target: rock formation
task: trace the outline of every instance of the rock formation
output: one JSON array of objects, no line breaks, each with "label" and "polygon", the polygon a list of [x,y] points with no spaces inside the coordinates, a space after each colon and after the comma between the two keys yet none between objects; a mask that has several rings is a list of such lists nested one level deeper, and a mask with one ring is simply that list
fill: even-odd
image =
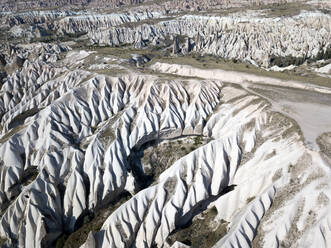
[{"label": "rock formation", "polygon": [[[2,35],[0,43],[0,247],[122,247],[290,247],[330,247],[330,192],[331,131],[329,127],[331,106],[329,81],[331,24],[330,14],[318,10],[280,17],[267,17],[268,9],[231,12],[228,8],[254,7],[263,9],[264,4],[280,3],[278,0],[251,2],[226,0],[162,1],[157,7],[154,1],[51,1],[15,2],[0,0],[1,9],[8,11],[0,14]],[[268,71],[270,66],[291,64],[292,72]],[[50,8],[65,5],[64,10],[14,11],[29,7]],[[123,7],[110,13],[107,7]],[[181,11],[208,11],[189,14]],[[92,8],[101,4],[106,5],[99,10]],[[227,16],[216,12],[227,11]]]}]

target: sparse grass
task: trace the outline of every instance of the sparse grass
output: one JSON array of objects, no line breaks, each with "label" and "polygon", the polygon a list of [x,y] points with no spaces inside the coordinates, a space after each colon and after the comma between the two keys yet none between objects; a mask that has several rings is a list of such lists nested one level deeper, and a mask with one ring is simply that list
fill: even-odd
[{"label": "sparse grass", "polygon": [[257,148],[261,146],[266,140],[266,139],[262,137],[262,135],[258,132],[257,131],[256,136],[255,144],[253,148],[250,152],[245,152],[243,144],[241,140],[241,144],[240,146],[242,150],[241,161],[240,160],[240,165],[243,165],[252,159],[255,153]]},{"label": "sparse grass", "polygon": [[272,55],[270,58],[270,66],[272,66],[276,65],[280,67],[286,67],[292,65],[299,66],[301,65],[307,60],[308,63],[317,62],[315,61],[322,60],[326,60],[331,59],[331,47],[329,47],[324,51],[322,48],[315,57],[308,58],[302,57],[284,56],[286,57],[276,56]]},{"label": "sparse grass", "polygon": [[[191,53],[185,56],[177,56],[175,57],[170,55],[170,50],[165,49],[173,42],[168,41],[169,45],[149,47],[142,49],[138,49],[132,48],[131,44],[128,44],[117,47],[103,46],[105,47],[97,46],[84,46],[79,48],[98,52],[96,54],[100,56],[115,56],[122,59],[131,59],[131,54],[146,55],[152,60],[142,66],[145,68],[139,68],[140,72],[160,75],[162,73],[153,72],[146,67],[156,62],[175,64],[187,65],[202,69],[219,69],[229,71],[234,71],[247,73],[262,76],[276,78],[289,81],[289,80],[300,81],[306,83],[311,83],[320,86],[331,88],[331,86],[329,78],[320,76],[307,69],[305,65],[301,65],[293,70],[281,72],[273,71],[267,71],[251,64],[245,63],[232,59],[233,60],[225,59],[211,55],[202,55],[195,53]],[[284,58],[274,57],[274,63],[280,65],[297,64],[301,64],[304,62],[303,58]],[[325,52],[321,53],[315,58],[310,59],[309,61],[329,57],[330,55],[330,49]],[[112,76],[115,71],[108,70],[100,70],[100,73],[109,75],[110,73]]]},{"label": "sparse grass", "polygon": [[160,58],[163,56],[162,51],[161,53],[159,49],[155,49],[155,47],[151,48],[141,49],[136,49],[131,46],[131,44],[126,44],[128,45],[117,46],[119,47],[103,46],[104,47],[98,46],[89,46],[85,47],[86,49],[97,52],[98,55],[108,56],[106,55],[115,56],[119,58],[126,59],[127,59],[131,58],[131,54],[146,55],[151,58],[155,58],[159,57]]},{"label": "sparse grass", "polygon": [[143,163],[149,163],[151,166],[150,170],[144,172],[152,177],[155,182],[159,176],[162,172],[168,168],[178,159],[188,154],[190,151],[188,148],[188,144],[181,144],[176,141],[171,141],[168,143],[160,144],[156,144],[147,150],[143,158]]},{"label": "sparse grass", "polygon": [[212,215],[217,216],[218,212],[216,207],[214,206],[210,208],[210,211]]},{"label": "sparse grass", "polygon": [[120,112],[116,114],[109,119],[108,123],[105,124],[105,126],[101,127],[101,130],[99,134],[99,139],[105,149],[106,148],[116,139],[116,137],[115,133],[112,127],[113,125],[118,119],[121,115],[121,112]]},{"label": "sparse grass", "polygon": [[316,140],[316,142],[318,145],[320,149],[320,151],[330,158],[331,158],[331,132],[327,133],[324,133],[319,136]]},{"label": "sparse grass", "polygon": [[[277,210],[281,209],[286,203],[289,199],[294,199],[296,194],[301,191],[304,187],[311,182],[308,177],[305,182],[301,183],[297,180],[298,176],[309,166],[311,166],[312,162],[311,154],[306,153],[300,158],[295,165],[290,165],[288,173],[290,173],[291,178],[289,184],[284,186],[277,190],[276,194],[274,198],[271,206],[261,221],[256,231],[257,233],[252,243],[252,247],[262,247],[264,238],[266,234],[263,229],[265,223],[267,223]],[[288,234],[291,235],[289,231]],[[298,213],[295,215],[298,216]],[[286,246],[281,246],[284,247]]]},{"label": "sparse grass", "polygon": [[115,138],[114,134],[111,128],[109,127],[108,127],[104,129],[100,134],[99,138],[110,138],[112,140],[116,139]]},{"label": "sparse grass", "polygon": [[202,143],[202,136],[196,136],[194,139],[194,145],[197,146],[201,145]]},{"label": "sparse grass", "polygon": [[265,157],[265,160],[267,160],[273,157],[277,154],[275,149],[273,149],[272,152],[268,153]]},{"label": "sparse grass", "polygon": [[153,183],[156,183],[158,178],[160,174],[172,165],[179,159],[203,145],[209,142],[211,140],[200,136],[195,136],[193,137],[186,137],[179,140],[174,140],[162,142],[160,143],[157,141],[150,142],[142,146],[139,151],[135,151],[130,157],[129,161],[134,175],[137,181],[137,192]]},{"label": "sparse grass", "polygon": [[172,64],[190,65],[191,66],[202,69],[219,69],[227,71],[234,71],[247,73],[256,75],[261,76],[276,78],[283,80],[292,81],[290,80],[306,83],[310,83],[319,86],[331,88],[330,79],[328,78],[319,76],[314,73],[304,69],[302,70],[296,69],[288,71],[281,72],[271,71],[267,71],[250,64],[243,63],[238,61],[233,61],[220,58],[215,56],[207,55],[202,56],[198,55],[192,55],[177,57],[169,58],[167,57],[158,59],[154,59],[153,62],[160,62]]},{"label": "sparse grass", "polygon": [[112,68],[110,69],[93,70],[89,70],[87,71],[98,73],[96,74],[101,74],[111,76],[117,76],[125,74],[128,72],[127,70],[118,68]]},{"label": "sparse grass", "polygon": [[20,126],[17,126],[13,128],[7,132],[6,133],[1,139],[0,137],[0,144],[5,142],[9,140],[12,136],[20,131],[26,127],[22,125],[18,125]]},{"label": "sparse grass", "polygon": [[312,6],[304,2],[300,1],[301,2],[284,3],[280,3],[268,5],[264,5],[258,6],[254,9],[262,10],[266,10],[267,12],[267,16],[270,17],[288,17],[298,15],[303,10],[313,10]]},{"label": "sparse grass", "polygon": [[30,183],[35,180],[38,175],[39,172],[37,166],[32,166],[28,167],[25,171],[24,169],[21,181],[21,184],[24,186],[28,185]]},{"label": "sparse grass", "polygon": [[32,108],[14,117],[10,123],[9,122],[8,128],[10,129],[15,127],[19,125],[22,125],[27,118],[32,116],[39,112],[42,109],[36,108]]},{"label": "sparse grass", "polygon": [[45,43],[58,42],[64,42],[71,41],[77,39],[86,34],[86,32],[68,33],[67,33],[63,35],[57,35],[54,31],[50,30],[49,30],[47,35],[31,39],[30,42],[41,42]]},{"label": "sparse grass", "polygon": [[217,241],[227,234],[227,228],[228,222],[222,220],[221,223],[216,223],[215,219],[217,215],[217,211],[215,207],[208,209],[203,212],[198,216],[194,217],[192,221],[186,226],[179,229],[168,237],[167,240],[172,245],[175,241],[179,241],[194,248],[207,247],[205,248],[211,247],[216,244]]},{"label": "sparse grass", "polygon": [[283,174],[282,169],[283,168],[279,168],[275,173],[272,178],[273,183],[274,182],[281,178]]},{"label": "sparse grass", "polygon": [[247,197],[246,204],[248,204],[255,199],[255,196],[253,196],[248,198]]},{"label": "sparse grass", "polygon": [[4,246],[7,240],[6,238],[0,237],[0,247]]},{"label": "sparse grass", "polygon": [[103,224],[110,215],[119,207],[124,203],[130,199],[130,195],[128,193],[124,193],[117,198],[114,203],[109,204],[108,206],[101,209],[97,210],[93,213],[86,215],[83,221],[83,225],[74,232],[70,234],[64,234],[59,237],[56,242],[55,245],[56,248],[77,248],[81,246],[85,242],[90,231],[95,232],[99,231]]},{"label": "sparse grass", "polygon": [[115,139],[116,138],[114,132],[111,128],[112,127],[108,127],[104,129],[101,133],[99,137],[99,139],[105,150],[106,149],[109,147],[109,146]]}]

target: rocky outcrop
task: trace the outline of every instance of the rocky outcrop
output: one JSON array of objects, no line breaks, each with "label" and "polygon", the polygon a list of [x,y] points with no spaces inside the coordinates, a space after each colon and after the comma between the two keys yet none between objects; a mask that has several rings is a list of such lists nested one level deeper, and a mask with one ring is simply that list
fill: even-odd
[{"label": "rocky outcrop", "polygon": [[[1,125],[5,131],[15,116],[31,109],[25,105],[27,99],[32,100],[51,78],[59,76],[64,70],[55,68],[47,63],[54,62],[58,59],[58,54],[68,49],[69,48],[58,45],[46,45],[40,44],[38,45],[17,47],[16,51],[12,53],[4,69],[8,75],[2,86],[0,96],[0,114],[2,117],[1,121],[2,121]],[[32,108],[38,107],[36,105],[41,104],[41,100],[45,98],[46,94],[43,93],[43,95],[35,104]],[[50,89],[56,85],[49,85]],[[18,111],[16,115],[12,113],[17,111]]]},{"label": "rocky outcrop", "polygon": [[[94,74],[82,70],[60,71],[49,64],[49,69],[25,62],[21,74],[27,75],[28,66],[35,66],[35,76],[41,70],[45,75],[32,77],[25,83],[40,82],[41,86],[17,97],[23,101],[11,101],[11,108],[6,97],[2,98],[3,106],[2,131],[0,151],[2,184],[0,190],[2,213],[0,221],[0,236],[6,237],[8,245],[31,247],[50,246],[63,232],[70,233],[77,229],[77,219],[82,219],[87,212],[96,211],[116,200],[119,195],[125,191],[134,193],[135,179],[132,175],[137,168],[133,168],[129,156],[151,141],[173,139],[185,136],[200,135],[208,137],[211,141],[180,159],[158,177],[155,184],[139,192],[110,215],[100,231],[89,235],[86,245],[113,247],[129,246],[150,247],[156,244],[168,246],[167,238],[171,233],[189,222],[197,213],[201,204],[215,204],[221,218],[234,223],[221,243],[232,244],[234,240],[240,240],[240,246],[249,245],[255,236],[255,231],[274,198],[275,192],[287,186],[288,174],[279,174],[279,169],[285,172],[305,151],[298,134],[287,119],[270,111],[268,102],[243,90],[224,85],[219,81],[186,80],[160,81],[156,76],[138,75],[115,77]],[[30,167],[38,167],[37,174],[25,181],[24,176]],[[249,170],[254,167],[266,167],[254,176]],[[24,85],[24,77],[16,77],[16,85]],[[248,205],[246,200],[253,195],[257,198]],[[225,194],[231,185],[237,185],[234,190]],[[314,161],[314,167],[319,166],[320,162]],[[238,213],[239,209],[245,209],[245,213]],[[249,237],[249,241],[243,235],[244,231]]]},{"label": "rocky outcrop", "polygon": [[62,18],[68,16],[75,15],[79,14],[79,12],[67,11],[53,10],[55,11],[32,11],[20,13],[6,13],[1,16],[2,24],[7,26],[12,27],[16,25],[24,24],[28,24],[33,25],[46,23],[51,22],[59,18]]},{"label": "rocky outcrop", "polygon": [[127,23],[135,22],[139,23],[141,21],[151,19],[157,19],[163,17],[163,14],[160,12],[151,12],[147,10],[143,11],[128,13],[99,14],[90,13],[88,14],[69,17],[64,18],[54,22],[54,30],[59,32],[66,33],[89,32],[95,30],[102,30]]},{"label": "rocky outcrop", "polygon": [[[122,13],[103,13],[93,10],[71,11],[71,7],[102,6],[139,5],[143,1],[44,1],[43,8],[67,4],[68,11],[42,11],[0,14],[5,41],[0,46],[0,247],[60,247],[74,238],[75,246],[90,247],[189,247],[190,242],[204,235],[209,247],[270,247],[285,246],[330,247],[330,168],[328,164],[329,138],[324,134],[317,142],[322,151],[314,151],[304,137],[313,127],[304,131],[301,125],[305,119],[312,126],[306,114],[297,124],[298,113],[277,100],[286,98],[276,86],[286,87],[286,91],[300,91],[292,98],[306,96],[303,91],[311,91],[307,101],[319,98],[323,104],[315,105],[313,110],[328,109],[330,89],[324,86],[217,69],[199,69],[189,65],[153,62],[164,54],[179,62],[191,59],[180,57],[190,53],[209,54],[225,58],[246,61],[258,66],[267,67],[284,58],[320,58],[330,45],[330,15],[313,12],[306,12],[292,17],[270,18],[248,12],[242,15],[231,14],[227,16],[175,15],[180,9],[195,10],[246,6],[249,2],[226,0],[161,2],[157,8],[152,2]],[[17,44],[27,38],[43,36],[71,38],[69,43],[55,39],[48,43]],[[27,2],[11,3],[0,0],[5,9],[27,7]],[[186,228],[198,235],[181,239]],[[320,113],[321,122],[327,127],[327,119]],[[40,6],[40,2],[34,1],[29,7]],[[260,3],[273,3],[279,0],[267,0]],[[321,67],[318,73],[324,73],[328,68]],[[213,237],[205,235],[209,229]],[[324,66],[329,61],[319,61]],[[304,111],[309,108],[302,103]]]},{"label": "rocky outcrop", "polygon": [[279,19],[280,18],[257,18],[221,17],[185,16],[173,20],[160,22],[158,25],[151,25],[143,24],[134,28],[116,27],[106,30],[97,30],[89,32],[88,34],[92,43],[97,44],[107,44],[113,46],[124,44],[134,44],[138,35],[142,35],[143,40],[150,41],[157,39],[164,40],[171,36],[183,35],[189,37],[194,40],[194,44],[193,51],[204,54],[210,54],[229,59],[238,59],[262,66],[268,67],[272,62],[272,57],[286,57],[290,56],[303,58],[303,60],[316,57],[320,51],[325,51],[330,45],[330,25],[331,21],[330,16],[318,13],[312,14],[302,14],[298,16]]},{"label": "rocky outcrop", "polygon": [[[106,45],[115,46],[131,44],[137,49],[142,49],[148,45],[168,43],[169,39],[174,40],[175,46],[173,50],[176,54],[180,51],[185,55],[190,51],[202,54],[209,54],[224,58],[244,61],[258,66],[267,67],[277,65],[282,67],[294,64],[299,65],[308,60],[319,59],[320,55],[327,52],[330,47],[330,27],[331,19],[329,15],[318,12],[304,12],[296,16],[280,18],[271,18],[259,16],[254,12],[243,15],[234,14],[227,16],[210,16],[188,15],[170,18],[164,11],[138,10],[126,13],[98,14],[91,12],[50,11],[30,12],[14,15],[6,15],[2,17],[3,23],[10,27],[9,33],[15,37],[32,39],[38,37],[57,35],[64,36],[69,34],[78,36],[86,34],[92,44],[97,45]],[[173,37],[183,37],[187,40],[180,45]],[[28,27],[23,25],[32,24]]]},{"label": "rocky outcrop", "polygon": [[[221,141],[214,141],[177,161],[172,167],[161,174],[156,185],[140,192],[110,216],[103,226],[100,232],[94,235],[94,242],[100,247],[129,247],[127,246],[139,247],[166,246],[165,241],[167,236],[178,227],[187,223],[193,216],[194,209],[199,205],[211,198],[219,195],[229,183],[230,170],[235,170],[239,151],[236,145],[232,144],[233,139]],[[209,157],[210,152],[214,150],[220,151],[218,156]],[[233,155],[237,153],[237,157],[229,157],[228,152]],[[91,234],[86,244],[90,243],[92,238]],[[230,164],[235,165],[230,168]]]},{"label": "rocky outcrop", "polygon": [[[148,7],[152,9],[163,9],[174,12],[183,11],[194,11],[207,10],[224,9],[240,7],[246,7],[251,5],[258,6],[262,5],[281,4],[295,2],[301,2],[301,0],[257,0],[247,1],[225,0],[205,0],[183,1],[178,0],[174,1],[164,1],[155,3],[150,0],[100,0],[72,0],[40,1],[27,2],[22,0],[14,2],[7,0],[1,0],[0,5],[3,11],[20,11],[28,9],[46,9],[55,7],[59,8],[59,7],[67,9],[78,8],[110,8],[128,6],[138,6],[143,9],[147,8],[143,4],[148,4]],[[329,6],[327,2],[323,2],[317,1],[316,4],[313,0],[311,4]]]},{"label": "rocky outcrop", "polygon": [[179,53],[180,51],[178,37],[176,37],[175,36],[173,45],[172,50],[172,54],[175,55]]},{"label": "rocky outcrop", "polygon": [[[76,12],[68,11],[38,11],[26,12],[19,14],[10,14],[1,16],[3,26],[9,28],[9,34],[14,37],[21,38],[39,38],[45,36],[53,36],[56,34],[57,36],[70,35],[75,35],[77,36],[93,30],[103,30],[112,27],[122,25],[126,23],[137,23],[151,19],[157,19],[163,17],[162,12],[152,12],[147,10],[145,11],[139,11],[127,13],[98,14],[98,13],[83,11]],[[141,46],[136,48],[141,48]]]}]

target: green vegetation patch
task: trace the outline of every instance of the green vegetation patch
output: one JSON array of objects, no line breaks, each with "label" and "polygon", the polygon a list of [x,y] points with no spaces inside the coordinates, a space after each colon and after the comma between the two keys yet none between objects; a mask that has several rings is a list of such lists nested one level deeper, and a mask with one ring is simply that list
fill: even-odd
[{"label": "green vegetation patch", "polygon": [[130,165],[134,176],[135,176],[137,184],[137,191],[138,191],[147,187],[153,183],[156,183],[158,178],[160,174],[174,164],[177,160],[181,158],[200,147],[208,143],[212,139],[201,136],[190,136],[186,137],[183,137],[179,139],[161,142],[156,140],[156,141],[149,142],[142,146],[140,150],[136,151],[130,155],[129,160]]},{"label": "green vegetation patch", "polygon": [[38,172],[38,167],[36,166],[32,166],[28,167],[25,171],[24,169],[21,181],[21,184],[24,186],[28,185],[30,183],[35,180],[38,175],[39,171]]},{"label": "green vegetation patch", "polygon": [[176,241],[178,241],[182,243],[190,246],[193,248],[199,248],[204,247],[206,248],[211,247],[216,244],[219,240],[227,234],[227,226],[229,223],[223,220],[219,224],[215,219],[217,215],[217,209],[215,207],[206,210],[199,215],[193,218],[193,220],[186,226],[179,229],[168,237],[167,240],[171,245]]},{"label": "green vegetation patch", "polygon": [[65,233],[58,238],[55,244],[55,248],[77,248],[84,244],[88,236],[89,232],[96,232],[100,230],[103,224],[110,215],[119,207],[123,204],[130,199],[130,194],[126,192],[118,197],[115,202],[108,205],[108,206],[95,211],[95,213],[90,213],[85,216],[79,221],[83,222],[81,226],[74,232],[70,234]]},{"label": "green vegetation patch", "polygon": [[0,137],[0,144],[5,142],[9,140],[12,136],[24,129],[25,127],[24,125],[21,125],[17,126],[13,128],[7,132],[5,134],[1,139]]},{"label": "green vegetation patch", "polygon": [[34,108],[27,110],[13,118],[13,120],[9,123],[8,128],[10,129],[23,124],[24,122],[27,118],[32,116],[38,113],[41,109],[39,108]]},{"label": "green vegetation patch", "polygon": [[300,57],[287,56],[281,57],[283,56],[278,56],[272,55],[270,58],[270,66],[272,66],[276,65],[280,67],[286,67],[292,65],[298,66],[303,64],[306,60],[309,64],[310,63],[320,60],[326,60],[331,59],[331,49],[330,47],[326,49],[327,50],[321,49],[319,52],[315,57],[310,58]]},{"label": "green vegetation patch", "polygon": [[7,240],[6,238],[0,237],[0,247],[4,246]]}]

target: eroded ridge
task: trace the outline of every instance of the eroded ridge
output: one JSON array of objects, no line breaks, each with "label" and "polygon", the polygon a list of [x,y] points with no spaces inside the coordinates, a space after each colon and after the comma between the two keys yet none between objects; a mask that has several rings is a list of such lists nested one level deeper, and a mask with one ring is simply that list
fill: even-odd
[{"label": "eroded ridge", "polygon": [[[0,29],[0,247],[162,247],[166,248],[211,247],[330,247],[330,188],[331,134],[329,113],[331,109],[330,91],[331,25],[329,3],[320,1],[294,1],[264,0],[249,2],[227,0],[161,1],[79,1],[18,1],[14,2],[1,1]],[[51,9],[56,6],[63,6],[63,10]],[[36,6],[41,10],[29,11]]]}]

